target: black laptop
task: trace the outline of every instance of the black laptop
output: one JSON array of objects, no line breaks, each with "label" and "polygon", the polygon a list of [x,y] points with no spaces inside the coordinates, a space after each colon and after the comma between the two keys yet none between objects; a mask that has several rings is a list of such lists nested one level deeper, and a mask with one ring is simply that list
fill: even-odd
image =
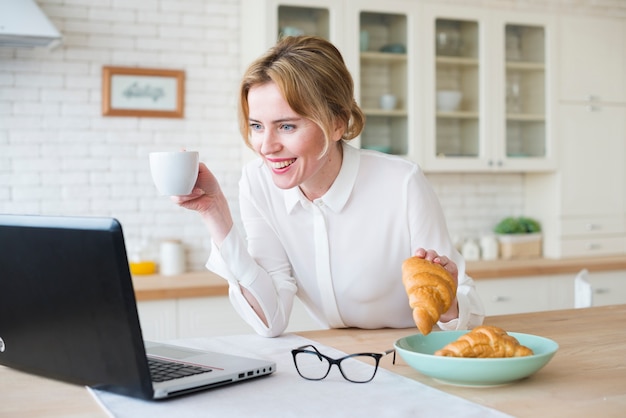
[{"label": "black laptop", "polygon": [[277,366],[273,362],[219,353],[206,352],[172,345],[143,341],[121,225],[114,218],[62,217],[0,214],[0,364],[30,373],[144,399],[161,399],[271,374]]}]

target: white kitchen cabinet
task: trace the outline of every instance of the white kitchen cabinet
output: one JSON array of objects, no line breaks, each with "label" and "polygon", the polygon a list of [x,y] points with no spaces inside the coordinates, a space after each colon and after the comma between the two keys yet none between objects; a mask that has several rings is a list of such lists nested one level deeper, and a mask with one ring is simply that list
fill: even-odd
[{"label": "white kitchen cabinet", "polygon": [[177,301],[172,299],[170,300],[143,301],[137,303],[138,314],[142,330],[143,338],[147,340],[158,341],[162,341],[178,338],[178,314]]},{"label": "white kitchen cabinet", "polygon": [[560,90],[559,94],[560,100],[580,102],[586,102],[590,105],[596,102],[621,103],[626,102],[626,56],[624,52],[626,39],[624,19],[597,18],[582,16],[562,16],[560,21],[559,58]]},{"label": "white kitchen cabinet", "polygon": [[[425,171],[546,171],[555,169],[553,124],[554,94],[553,71],[554,67],[555,23],[552,17],[545,14],[507,13],[484,8],[466,8],[455,6],[426,5],[424,9],[422,29],[426,36],[422,45],[424,60],[424,148],[420,160]],[[449,90],[461,92],[461,102],[457,108],[443,108],[437,95]]]},{"label": "white kitchen cabinet", "polygon": [[255,59],[262,54],[276,42],[282,34],[295,34],[299,33],[324,37],[340,47],[344,44],[344,27],[343,2],[328,0],[241,0],[241,46],[242,68],[246,68]]},{"label": "white kitchen cabinet", "polygon": [[559,122],[562,145],[560,152],[560,170],[562,171],[561,214],[563,218],[587,217],[591,215],[602,217],[619,216],[623,213],[624,197],[624,170],[623,157],[625,152],[626,132],[626,108],[615,106],[605,106],[601,105],[587,106],[564,103],[559,106]]},{"label": "white kitchen cabinet", "polygon": [[[574,283],[576,274],[567,274],[475,280],[477,290],[483,302],[487,316],[566,309],[574,309],[575,291]],[[587,279],[592,289],[592,306],[599,306],[626,303],[626,271],[593,271],[588,274]]]},{"label": "white kitchen cabinet", "polygon": [[[368,120],[361,135],[350,143],[356,146],[401,155],[420,163],[425,171],[497,171],[520,172],[549,171],[555,168],[553,132],[555,30],[554,15],[547,13],[510,13],[490,7],[470,7],[404,0],[390,0],[383,3],[375,0],[312,1],[306,0],[242,0],[242,65],[246,65],[274,44],[281,32],[321,35],[332,41],[341,51],[355,82],[355,95]],[[461,90],[463,95],[459,109],[437,110],[437,90]],[[394,95],[396,103],[389,108],[381,105],[381,95]],[[436,43],[443,34],[447,35],[447,48],[437,50]],[[512,39],[517,40],[516,48],[511,48]]]},{"label": "white kitchen cabinet", "polygon": [[593,272],[588,276],[588,280],[592,288],[592,306],[600,306],[618,304],[626,304],[626,271],[614,271],[610,272]]},{"label": "white kitchen cabinet", "polygon": [[[415,74],[414,54],[415,50],[415,14],[405,1],[388,1],[384,3],[370,0],[347,1],[346,51],[346,61],[352,72],[355,84],[355,95],[367,119],[363,132],[354,144],[362,147],[395,154],[406,155],[412,147],[415,118],[410,118],[414,113],[414,79],[411,75]],[[393,97],[388,106],[383,98],[384,95]]]},{"label": "white kitchen cabinet", "polygon": [[626,50],[624,44],[626,25],[623,20],[565,16],[561,19],[559,35],[560,79],[559,102],[557,111],[559,172],[551,175],[529,175],[526,179],[526,213],[541,220],[544,231],[544,256],[553,258],[621,254],[626,254],[626,173],[623,162],[626,154],[626,101],[623,93],[626,73]]},{"label": "white kitchen cabinet", "polygon": [[555,275],[553,276],[541,276],[475,280],[477,290],[483,302],[487,316],[554,310],[574,308],[574,275]]},{"label": "white kitchen cabinet", "polygon": [[[211,337],[218,336],[254,333],[253,329],[241,319],[232,306],[227,296],[170,299],[151,301],[142,301],[137,303],[139,316],[144,339],[156,341],[162,341],[180,338]],[[320,329],[320,325],[311,318],[300,301],[295,299],[289,325],[286,332],[294,332]]]},{"label": "white kitchen cabinet", "polygon": [[189,338],[205,336],[213,336],[252,333],[253,331],[239,316],[234,309],[227,296],[222,297],[207,297],[178,299],[177,330],[177,334],[178,338]]}]

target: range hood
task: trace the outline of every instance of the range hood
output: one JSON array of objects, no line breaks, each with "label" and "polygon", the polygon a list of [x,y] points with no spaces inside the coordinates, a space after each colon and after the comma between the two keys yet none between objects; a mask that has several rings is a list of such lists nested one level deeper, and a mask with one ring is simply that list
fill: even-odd
[{"label": "range hood", "polygon": [[60,44],[62,37],[60,33],[38,6],[34,0],[0,0],[0,47],[28,48],[37,47],[45,47],[52,48]]}]

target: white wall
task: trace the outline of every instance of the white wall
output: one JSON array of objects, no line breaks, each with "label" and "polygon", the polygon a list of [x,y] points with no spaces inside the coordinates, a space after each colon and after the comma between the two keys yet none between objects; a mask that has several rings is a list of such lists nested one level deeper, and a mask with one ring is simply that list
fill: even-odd
[{"label": "white wall", "polygon": [[[200,151],[201,157],[218,177],[237,216],[237,183],[240,171],[241,143],[236,124],[236,91],[239,78],[239,0],[36,0],[64,36],[63,45],[55,50],[0,49],[0,212],[115,216],[122,221],[130,248],[144,241],[155,247],[162,238],[173,237],[182,239],[188,249],[189,269],[200,270],[208,254],[208,237],[196,215],[178,208],[167,199],[157,196],[149,176],[147,154],[154,150],[176,150],[183,147]],[[513,174],[483,175],[438,174],[430,177],[441,200],[453,236],[473,236],[488,230],[503,216],[522,212],[524,176]],[[186,71],[185,119],[168,119],[101,116],[101,72],[104,65],[181,69]],[[626,2],[622,0],[551,0],[547,8],[626,17]],[[501,0],[490,4],[500,7],[543,8],[546,1]],[[480,0],[468,0],[463,3],[486,4]]]}]

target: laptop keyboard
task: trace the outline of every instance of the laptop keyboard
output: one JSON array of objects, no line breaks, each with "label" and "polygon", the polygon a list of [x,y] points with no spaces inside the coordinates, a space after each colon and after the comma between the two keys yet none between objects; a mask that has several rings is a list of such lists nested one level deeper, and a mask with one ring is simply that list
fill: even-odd
[{"label": "laptop keyboard", "polygon": [[148,358],[148,362],[153,382],[162,382],[212,371],[212,369],[205,367],[193,365],[153,358]]}]

